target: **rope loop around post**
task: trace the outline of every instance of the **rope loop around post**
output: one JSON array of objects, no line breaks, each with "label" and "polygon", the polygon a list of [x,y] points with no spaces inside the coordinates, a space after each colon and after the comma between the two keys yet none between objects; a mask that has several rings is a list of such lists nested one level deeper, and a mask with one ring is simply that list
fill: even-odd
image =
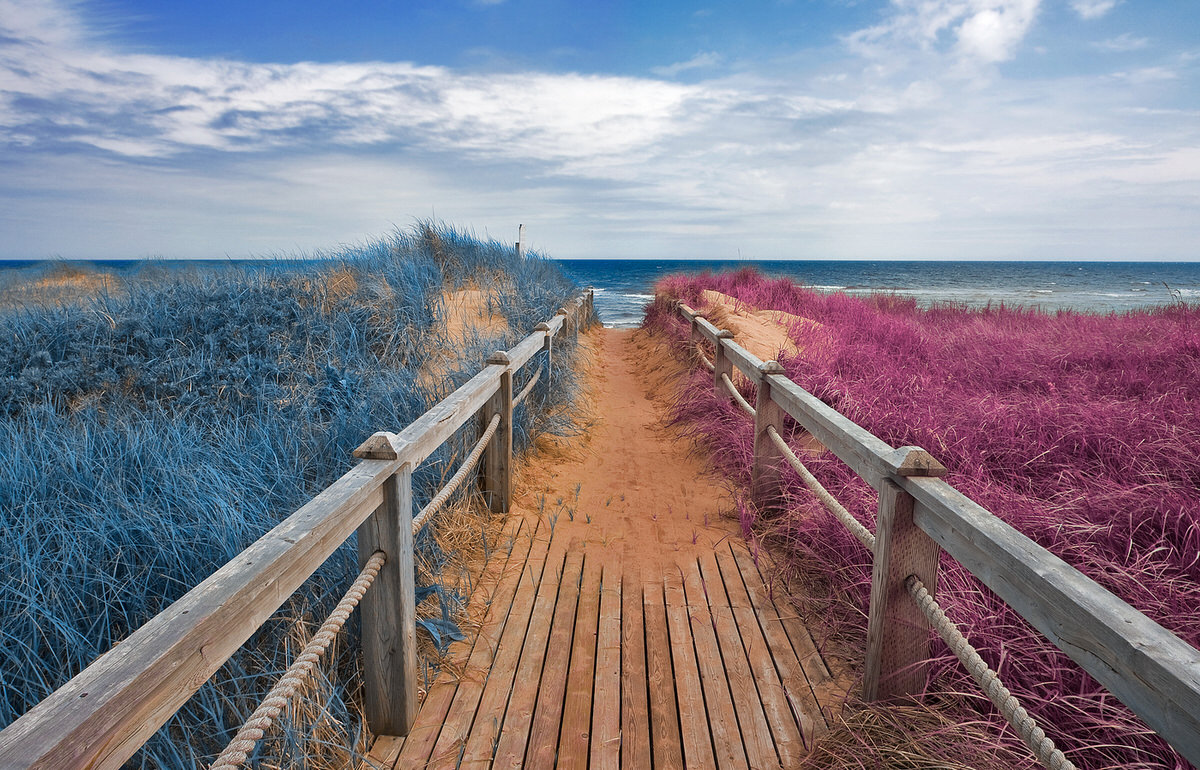
[{"label": "rope loop around post", "polygon": [[386,560],[386,553],[377,550],[367,562],[350,588],[319,629],[225,749],[211,765],[209,770],[235,770],[243,765],[259,741],[272,726],[275,720],[303,684],[311,677],[316,665],[374,581]]},{"label": "rope loop around post", "polygon": [[919,579],[910,575],[905,582],[908,591],[939,635],[968,671],[1042,765],[1051,770],[1077,770],[1076,766],[1059,750],[1005,686],[999,680],[998,676],[986,663],[957,627],[947,616]]}]

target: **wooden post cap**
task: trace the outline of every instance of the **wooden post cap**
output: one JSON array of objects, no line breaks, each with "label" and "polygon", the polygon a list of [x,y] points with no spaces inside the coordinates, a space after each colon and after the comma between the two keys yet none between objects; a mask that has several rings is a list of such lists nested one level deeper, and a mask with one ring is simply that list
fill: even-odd
[{"label": "wooden post cap", "polygon": [[733,332],[725,329],[721,329],[717,331],[716,336],[717,338],[721,338],[732,339],[734,336]]},{"label": "wooden post cap", "polygon": [[888,458],[893,470],[893,474],[899,476],[926,477],[941,477],[947,474],[947,469],[931,455],[927,451],[915,446],[904,446],[894,450]]},{"label": "wooden post cap", "polygon": [[489,356],[486,363],[490,365],[507,365],[511,363],[511,360],[505,351],[496,351]]},{"label": "wooden post cap", "polygon": [[399,457],[396,434],[381,431],[374,434],[353,451],[353,456],[358,459],[385,460],[393,460]]},{"label": "wooden post cap", "polygon": [[550,332],[550,327],[547,322],[541,322],[534,327],[535,331]]},{"label": "wooden post cap", "polygon": [[777,361],[769,360],[770,361],[765,361],[758,367],[758,371],[763,375],[776,374],[785,374],[785,369]]}]

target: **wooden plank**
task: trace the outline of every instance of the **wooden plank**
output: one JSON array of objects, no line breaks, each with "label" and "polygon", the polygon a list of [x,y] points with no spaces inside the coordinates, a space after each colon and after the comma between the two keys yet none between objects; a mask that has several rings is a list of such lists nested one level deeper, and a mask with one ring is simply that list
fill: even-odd
[{"label": "wooden plank", "polygon": [[512,423],[513,405],[512,370],[506,353],[497,352],[488,357],[487,364],[505,366],[496,391],[479,412],[479,436],[483,436],[494,417],[498,415],[502,418],[485,449],[478,471],[478,487],[491,512],[507,513],[511,505],[512,489],[513,427]]},{"label": "wooden plank", "polygon": [[710,608],[704,585],[700,581],[698,566],[693,562],[685,568],[682,576],[697,658],[699,665],[717,761],[720,768],[749,768],[748,759],[739,724],[738,706],[731,693],[731,686],[745,687],[744,681],[731,682],[717,637],[715,617]]},{"label": "wooden plank", "polygon": [[863,681],[863,698],[867,701],[908,697],[924,692],[927,684],[927,669],[931,646],[931,628],[925,616],[908,593],[904,580],[912,574],[922,581],[931,595],[936,595],[940,550],[935,542],[912,523],[913,498],[891,482],[884,482],[879,494],[875,549],[868,623],[867,647]]},{"label": "wooden plank", "polygon": [[830,450],[873,487],[878,489],[883,479],[888,478],[896,469],[892,447],[821,401],[782,375],[771,375],[772,398],[822,445]]},{"label": "wooden plank", "polygon": [[591,770],[615,770],[619,768],[621,741],[621,619],[622,584],[620,567],[609,564],[605,566],[602,574],[596,658],[595,687],[593,699],[590,764]]},{"label": "wooden plank", "polygon": [[363,461],[273,529],[0,733],[0,766],[60,768],[86,766],[97,768],[119,767],[149,738],[382,502],[381,484],[401,465],[393,461]]},{"label": "wooden plank", "polygon": [[530,360],[544,349],[547,335],[546,331],[535,331],[507,351],[514,372],[518,371],[526,365]]},{"label": "wooden plank", "polygon": [[354,457],[377,459],[395,458],[402,462],[411,463],[415,468],[477,413],[498,387],[501,375],[506,367],[502,365],[486,365],[480,372],[397,434],[384,431],[375,434],[354,451]]},{"label": "wooden plank", "polygon": [[534,606],[542,582],[550,540],[540,535],[549,528],[543,525],[539,529],[539,536],[532,540],[528,555],[520,573],[520,581],[513,599],[508,619],[496,647],[495,656],[485,682],[479,703],[476,718],[462,755],[461,768],[483,768],[491,765],[493,751],[502,726],[514,686],[514,681]]},{"label": "wooden plank", "polygon": [[[651,738],[653,753],[653,767],[658,768],[683,768],[683,750],[680,726],[680,713],[675,690],[675,677],[672,667],[671,642],[667,626],[665,601],[661,583],[645,587],[643,605]],[[683,718],[696,718],[695,714],[688,714]]]},{"label": "wooden plank", "polygon": [[514,684],[494,752],[493,768],[519,768],[523,766],[540,685],[555,608],[566,557],[564,549],[552,542],[550,551],[539,586],[532,614],[514,679]]},{"label": "wooden plank", "polygon": [[622,663],[621,762],[623,767],[651,767],[650,717],[647,688],[647,665],[643,619],[643,594],[646,589],[629,574],[623,580],[622,605]]},{"label": "wooden plank", "polygon": [[590,750],[591,720],[596,671],[595,666],[600,603],[601,560],[597,558],[585,558],[577,610],[564,698],[557,759],[559,765],[565,767],[587,767]]},{"label": "wooden plank", "polygon": [[678,574],[671,579],[664,579],[664,595],[668,627],[672,651],[672,659],[681,725],[681,736],[687,768],[716,768],[716,760],[713,753],[712,737],[707,723],[705,701],[691,628],[686,598]]},{"label": "wooden plank", "polygon": [[479,631],[469,645],[464,645],[461,651],[452,649],[451,663],[430,690],[402,755],[403,763],[410,766],[430,762],[434,767],[450,758],[456,759],[466,738],[470,733],[485,680],[489,674],[496,651],[496,642],[507,625],[514,595],[521,583],[524,564],[534,538],[521,536],[528,522],[514,516],[506,524],[503,536],[512,538],[513,548],[506,556],[494,555],[478,581],[474,601],[478,601],[488,586],[494,586]]},{"label": "wooden plank", "polygon": [[561,727],[567,678],[584,557],[576,543],[568,551],[559,587],[557,603],[555,609],[530,732],[525,765],[531,768],[552,768],[556,766],[557,745]]},{"label": "wooden plank", "polygon": [[689,305],[685,303],[679,303],[678,310],[687,322],[691,323],[698,314],[698,312]]},{"label": "wooden plank", "polygon": [[703,593],[702,597],[707,599],[713,627],[720,650],[738,721],[742,739],[750,766],[756,768],[779,768],[780,762],[752,669],[719,572],[711,554],[701,554],[699,558],[699,578]]},{"label": "wooden plank", "polygon": [[[828,724],[822,708],[822,697],[831,693],[832,679],[829,670],[807,631],[792,611],[782,614],[768,593],[759,570],[749,553],[743,547],[731,546],[731,553],[752,607],[757,617],[771,651],[776,667],[807,742],[811,745],[812,740],[828,731]],[[732,578],[727,578],[727,584],[733,584]]]},{"label": "wooden plank", "polygon": [[[782,468],[785,461],[781,452],[769,434],[769,429],[774,429],[777,433],[782,432],[785,412],[771,397],[771,382],[769,378],[762,378],[758,385],[755,409],[754,450],[751,480],[751,496],[759,510],[769,515],[782,513]],[[783,367],[774,361],[766,361],[760,368],[762,374],[783,373]]]},{"label": "wooden plank", "polygon": [[415,631],[415,577],[412,524],[412,467],[405,464],[382,484],[383,505],[357,529],[358,562],[360,570],[378,549],[387,555],[370,589],[364,595],[359,608],[362,629],[364,709],[368,725],[375,735],[408,735],[417,711],[417,657]]},{"label": "wooden plank", "polygon": [[723,330],[718,329],[705,318],[702,316],[695,317],[695,324],[701,335],[710,342],[715,344],[720,337],[720,332]]},{"label": "wooden plank", "polygon": [[702,561],[706,583],[721,582],[726,592],[733,617],[738,628],[779,758],[784,767],[796,767],[806,754],[804,723],[807,722],[807,732],[811,737],[812,721],[801,709],[794,709],[787,687],[781,678],[781,671],[788,671],[793,687],[811,693],[805,677],[780,625],[776,623],[777,637],[782,637],[785,660],[780,664],[775,661],[772,649],[747,594],[742,577],[728,552],[723,550],[714,554],[711,562]]},{"label": "wooden plank", "polygon": [[405,739],[403,737],[386,735],[377,735],[367,755],[359,766],[359,770],[393,770],[396,766]]},{"label": "wooden plank", "polygon": [[764,362],[731,339],[726,339],[721,343],[724,350],[724,355],[728,358],[732,365],[757,386],[762,378],[760,368]]},{"label": "wooden plank", "polygon": [[1194,765],[1200,766],[1200,652],[1037,544],[940,479],[908,478],[896,482],[916,499],[913,522],[1140,717]]}]

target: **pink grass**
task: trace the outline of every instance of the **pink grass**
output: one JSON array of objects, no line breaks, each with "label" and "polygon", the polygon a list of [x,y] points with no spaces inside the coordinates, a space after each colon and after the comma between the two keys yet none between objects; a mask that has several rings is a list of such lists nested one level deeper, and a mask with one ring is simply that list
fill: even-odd
[{"label": "pink grass", "polygon": [[[1193,645],[1200,645],[1200,330],[1200,309],[1182,306],[1110,316],[997,307],[975,310],[949,305],[922,311],[911,301],[887,295],[864,298],[820,293],[747,270],[729,274],[667,277],[656,287],[660,296],[699,305],[700,290],[715,289],[756,307],[785,311],[823,323],[829,343],[817,346],[798,335],[799,356],[781,361],[794,381],[892,445],[921,445],[949,468],[948,482]],[[1187,763],[1094,681],[961,568],[946,558],[938,596],[949,614],[1048,733],[1081,768],[1188,767]],[[743,525],[770,529],[782,542],[831,629],[852,639],[864,637],[871,556],[789,475],[790,512],[782,521],[758,522],[752,512],[740,511]],[[679,393],[675,417],[707,447],[735,486],[748,487],[752,441],[750,420],[714,397],[708,372],[697,372]],[[851,512],[873,528],[875,493],[829,454],[812,460],[809,467]],[[939,642],[930,691],[977,694],[970,678]],[[686,354],[688,330],[664,298],[649,306],[644,324],[677,340],[681,356]],[[955,698],[966,720],[990,719],[1002,744],[1018,741],[979,694]]]}]

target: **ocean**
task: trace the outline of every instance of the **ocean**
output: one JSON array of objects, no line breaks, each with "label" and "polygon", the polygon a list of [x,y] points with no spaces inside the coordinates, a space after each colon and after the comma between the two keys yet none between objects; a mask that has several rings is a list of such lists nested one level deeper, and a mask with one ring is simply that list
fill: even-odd
[{"label": "ocean", "polygon": [[1094,262],[863,261],[776,261],[600,260],[558,260],[566,272],[581,284],[595,288],[595,306],[604,326],[624,328],[639,326],[645,304],[652,300],[654,282],[671,273],[734,270],[750,266],[772,277],[786,277],[821,291],[842,291],[854,294],[890,292],[914,298],[923,307],[951,301],[979,308],[990,303],[1052,310],[1065,309],[1102,313],[1119,313],[1180,300],[1190,303],[1200,302],[1200,263]]}]

